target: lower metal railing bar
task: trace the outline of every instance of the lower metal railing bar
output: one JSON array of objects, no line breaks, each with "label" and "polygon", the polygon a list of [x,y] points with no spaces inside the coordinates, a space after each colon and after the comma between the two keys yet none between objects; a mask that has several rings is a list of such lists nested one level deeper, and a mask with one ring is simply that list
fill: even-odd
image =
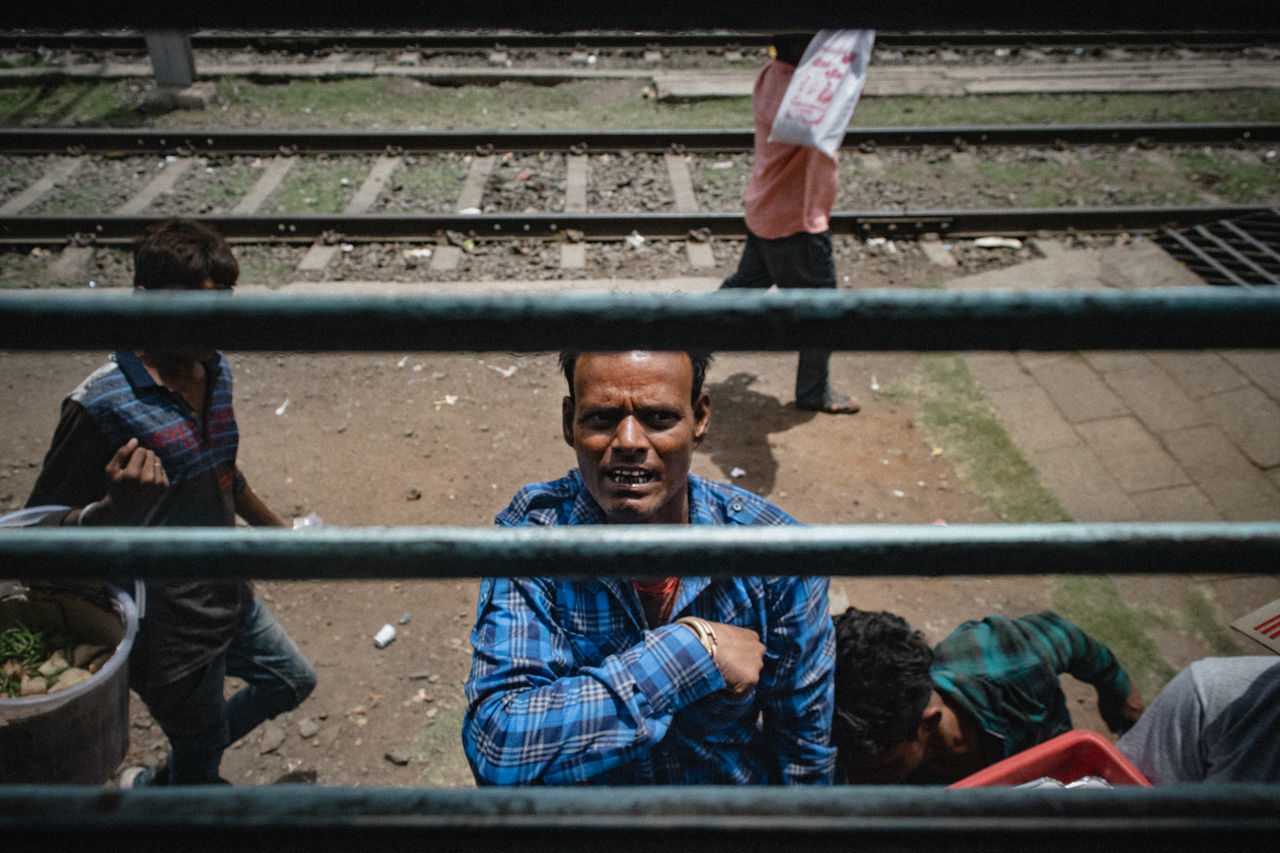
[{"label": "lower metal railing bar", "polygon": [[724,576],[744,575],[921,576],[1072,574],[1272,574],[1280,564],[1280,522],[980,525],[829,525],[798,527],[700,527],[604,526],[541,528],[388,527],[328,528],[312,531],[212,528],[33,528],[6,530],[0,537],[0,578],[198,578],[211,576],[271,579],[310,578],[459,578],[485,576],[633,577],[654,574]]},{"label": "lower metal railing bar", "polygon": [[0,828],[14,849],[87,841],[96,849],[127,841],[151,848],[179,840],[203,848],[250,839],[273,850],[336,850],[352,843],[404,845],[429,841],[443,843],[430,849],[474,849],[474,844],[518,840],[520,849],[580,849],[581,843],[605,843],[610,851],[648,848],[675,833],[693,850],[792,849],[952,850],[1009,849],[1012,843],[1036,850],[1078,850],[1081,843],[1101,843],[1106,850],[1137,842],[1159,843],[1162,850],[1239,849],[1280,833],[1280,801],[1273,785],[1209,784],[1084,791],[993,789],[887,788],[764,789],[717,786],[687,788],[503,789],[343,788],[283,786],[105,792],[100,789],[16,786],[0,790]]}]

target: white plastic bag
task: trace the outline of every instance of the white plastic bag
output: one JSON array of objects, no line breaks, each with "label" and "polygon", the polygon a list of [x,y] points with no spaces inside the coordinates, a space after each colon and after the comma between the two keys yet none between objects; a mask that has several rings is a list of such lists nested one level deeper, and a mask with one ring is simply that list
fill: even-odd
[{"label": "white plastic bag", "polygon": [[842,30],[822,30],[811,40],[789,84],[772,126],[769,140],[815,147],[834,158],[841,144],[866,78],[867,67],[874,41],[875,30],[867,29],[846,29]]}]

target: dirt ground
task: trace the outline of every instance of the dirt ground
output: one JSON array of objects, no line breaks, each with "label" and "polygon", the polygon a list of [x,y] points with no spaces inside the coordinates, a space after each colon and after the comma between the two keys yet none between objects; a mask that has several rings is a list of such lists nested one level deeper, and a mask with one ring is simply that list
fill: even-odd
[{"label": "dirt ground", "polygon": [[[242,442],[240,464],[259,493],[285,517],[317,513],[328,525],[486,525],[524,482],[559,477],[574,464],[572,452],[561,440],[558,418],[563,383],[551,354],[447,354],[398,352],[343,354],[231,353]],[[319,686],[299,709],[259,728],[226,752],[221,772],[237,785],[306,779],[336,785],[472,785],[459,742],[463,684],[470,662],[468,635],[475,606],[475,581],[360,581],[258,583],[260,593],[319,670]],[[832,358],[833,385],[860,397],[864,411],[854,416],[813,415],[793,408],[794,355],[737,353],[719,356],[707,380],[713,403],[711,435],[694,459],[695,473],[740,484],[771,499],[804,521],[818,523],[992,522],[995,518],[957,477],[945,452],[938,454],[916,429],[910,412],[871,389],[888,386],[914,366],[911,354],[837,354]],[[9,401],[0,432],[0,508],[21,506],[39,468],[63,396],[103,359],[100,353],[0,354],[0,385]],[[894,609],[936,641],[959,622],[994,612],[1022,613],[1048,606],[1048,581],[1039,578],[898,579],[835,579],[832,605]],[[165,737],[134,698],[128,763],[153,763],[167,751]],[[1100,726],[1085,692],[1071,690],[1080,725]],[[371,639],[386,622],[397,625],[397,639],[382,650]]]}]

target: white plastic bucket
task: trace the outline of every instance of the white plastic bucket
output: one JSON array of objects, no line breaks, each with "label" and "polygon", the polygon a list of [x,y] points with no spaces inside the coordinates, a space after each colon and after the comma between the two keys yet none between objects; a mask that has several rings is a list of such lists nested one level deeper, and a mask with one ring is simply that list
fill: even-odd
[{"label": "white plastic bucket", "polygon": [[118,588],[103,584],[97,594],[88,594],[68,588],[36,586],[23,595],[0,599],[0,628],[9,627],[15,619],[35,630],[61,629],[73,634],[81,642],[114,646],[114,654],[100,670],[87,679],[64,690],[46,695],[0,700],[0,783],[67,784],[99,785],[108,780],[128,751],[129,715],[128,660],[138,629],[137,611],[131,598]]}]

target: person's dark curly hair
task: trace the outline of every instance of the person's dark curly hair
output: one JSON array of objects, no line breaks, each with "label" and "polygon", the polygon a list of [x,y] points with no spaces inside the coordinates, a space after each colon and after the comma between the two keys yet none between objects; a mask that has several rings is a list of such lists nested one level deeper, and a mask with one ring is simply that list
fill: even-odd
[{"label": "person's dark curly hair", "polygon": [[904,619],[888,612],[869,612],[850,607],[834,620],[836,633],[835,708],[831,743],[839,750],[841,763],[871,757],[915,737],[934,688],[930,673],[933,653],[920,632],[912,630]]},{"label": "person's dark curly hair", "polygon": [[208,280],[217,288],[230,289],[236,284],[239,272],[238,264],[225,238],[212,227],[194,220],[175,218],[153,224],[142,233],[134,248],[134,287],[147,290],[170,289],[201,289]]},{"label": "person's dark curly hair", "polygon": [[[685,351],[690,358],[693,372],[692,383],[691,402],[695,404],[701,394],[707,372],[713,359],[713,354],[705,351]],[[587,350],[566,349],[559,352],[559,364],[568,384],[569,397],[573,398],[575,394],[574,377],[577,359]]]}]

